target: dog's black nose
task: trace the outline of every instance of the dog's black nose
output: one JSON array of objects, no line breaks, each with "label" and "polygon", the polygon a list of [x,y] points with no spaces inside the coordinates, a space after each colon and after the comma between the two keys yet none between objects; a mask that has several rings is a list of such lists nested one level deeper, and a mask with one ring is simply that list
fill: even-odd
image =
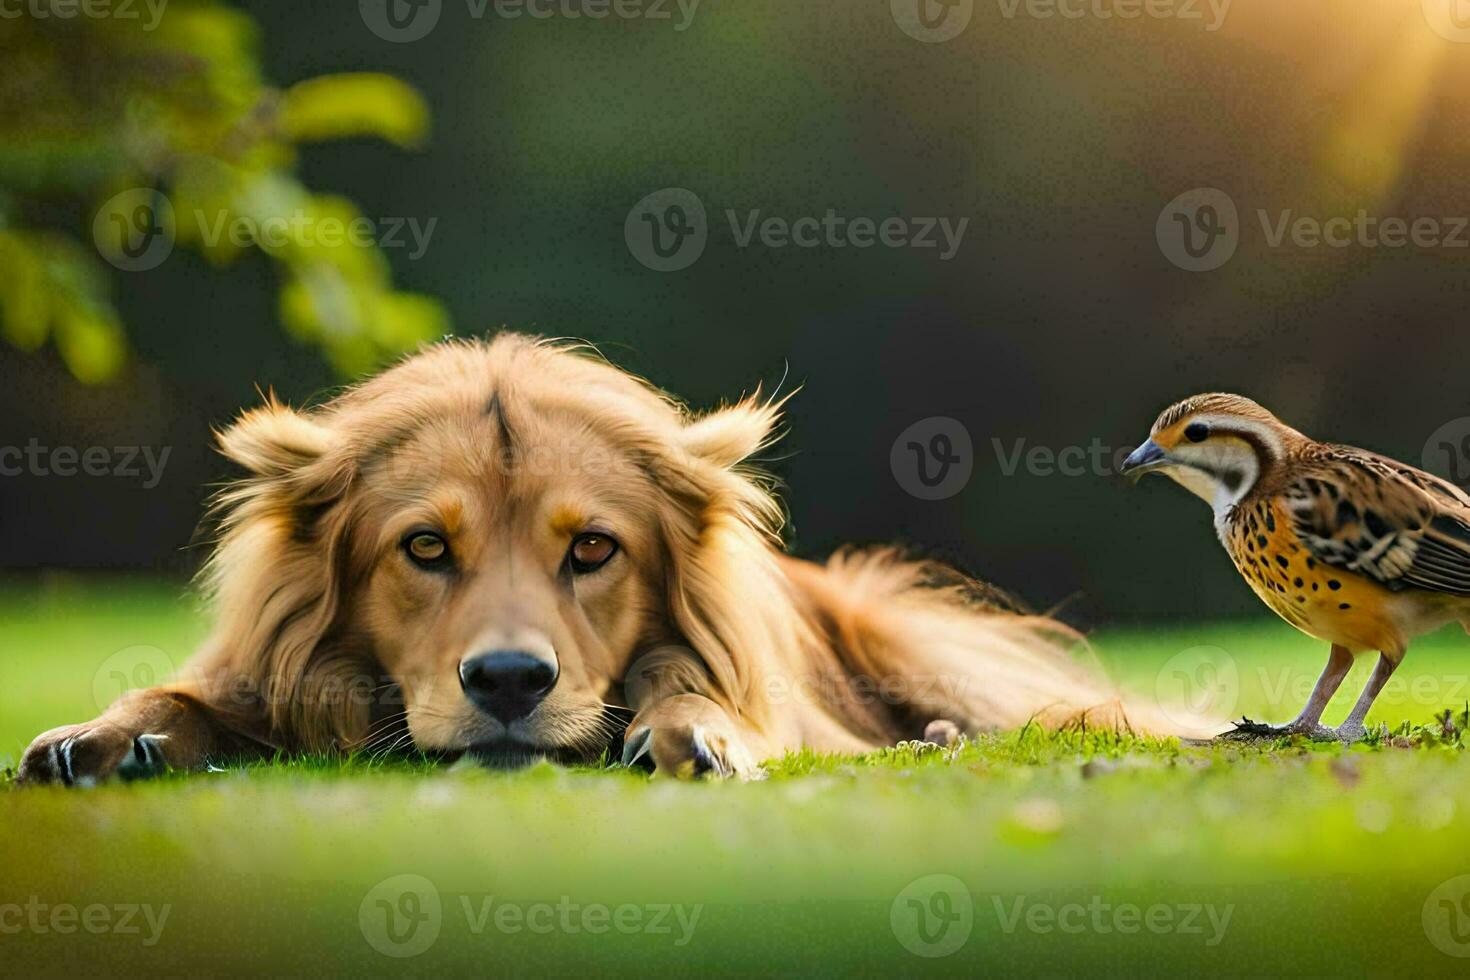
[{"label": "dog's black nose", "polygon": [[462,687],[472,702],[506,725],[529,714],[555,686],[559,673],[556,664],[521,650],[497,650],[471,656],[461,662],[459,672]]}]

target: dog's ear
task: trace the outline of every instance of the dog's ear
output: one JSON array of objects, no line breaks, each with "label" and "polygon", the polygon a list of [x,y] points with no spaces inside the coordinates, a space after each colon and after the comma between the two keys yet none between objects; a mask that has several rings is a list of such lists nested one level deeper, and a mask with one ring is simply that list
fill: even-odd
[{"label": "dog's ear", "polygon": [[755,454],[774,440],[775,429],[780,417],[781,402],[762,400],[758,393],[734,405],[713,411],[687,424],[682,431],[681,440],[684,450],[693,456],[723,468],[731,467]]},{"label": "dog's ear", "polygon": [[670,619],[679,636],[697,653],[710,679],[709,689],[699,690],[758,728],[768,721],[769,706],[765,694],[766,661],[781,651],[799,649],[801,622],[791,609],[789,597],[775,560],[782,510],[767,481],[740,465],[772,441],[781,405],[756,395],[687,423],[682,432],[678,452],[666,457],[658,474],[669,505],[661,518],[670,555],[666,588]]},{"label": "dog's ear", "polygon": [[326,427],[280,403],[274,396],[268,396],[264,406],[246,411],[232,426],[217,434],[219,450],[227,457],[259,477],[280,478],[297,472],[322,458],[332,446],[331,433]]},{"label": "dog's ear", "polygon": [[350,743],[367,726],[368,712],[366,702],[331,693],[351,689],[355,662],[328,644],[330,629],[341,610],[350,580],[353,514],[343,503],[354,474],[354,461],[335,431],[308,413],[296,412],[268,395],[264,405],[246,412],[217,438],[220,451],[250,474],[229,484],[215,499],[212,513],[220,529],[219,543],[206,568],[206,581],[217,604],[220,647],[231,662],[230,674],[250,696],[259,696],[274,733],[284,741],[323,750]]}]

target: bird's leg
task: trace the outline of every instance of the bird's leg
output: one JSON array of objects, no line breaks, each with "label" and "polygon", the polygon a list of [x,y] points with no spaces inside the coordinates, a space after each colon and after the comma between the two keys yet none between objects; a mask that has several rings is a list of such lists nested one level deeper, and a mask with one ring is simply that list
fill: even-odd
[{"label": "bird's leg", "polygon": [[1373,703],[1395,670],[1402,656],[1397,659],[1390,658],[1386,653],[1381,653],[1368,682],[1348,717],[1336,731],[1337,737],[1345,742],[1353,742],[1362,738],[1366,733],[1364,720]]},{"label": "bird's leg", "polygon": [[1328,661],[1316,683],[1309,699],[1296,719],[1284,726],[1283,733],[1302,734],[1312,737],[1330,739],[1338,736],[1336,732],[1320,724],[1322,713],[1351,669],[1353,656],[1346,647],[1334,644],[1331,648]]},{"label": "bird's leg", "polygon": [[1331,648],[1328,661],[1317,681],[1308,701],[1295,720],[1283,726],[1276,726],[1244,719],[1235,723],[1235,729],[1220,737],[1229,740],[1251,740],[1263,738],[1274,738],[1298,734],[1320,739],[1338,738],[1338,733],[1320,724],[1322,713],[1352,667],[1352,655],[1347,648],[1334,644]]}]

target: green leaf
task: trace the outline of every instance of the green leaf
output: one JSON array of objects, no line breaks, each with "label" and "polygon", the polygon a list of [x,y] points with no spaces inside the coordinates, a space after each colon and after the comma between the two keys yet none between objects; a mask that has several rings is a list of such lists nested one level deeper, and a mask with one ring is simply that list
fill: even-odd
[{"label": "green leaf", "polygon": [[113,379],[120,371],[126,359],[126,347],[122,329],[114,311],[109,308],[79,305],[64,301],[61,305],[55,328],[57,348],[72,374],[84,384],[97,384]]},{"label": "green leaf", "polygon": [[6,271],[0,279],[0,331],[8,342],[25,351],[35,350],[46,340],[50,325],[50,307],[44,261],[25,235],[14,232],[0,232],[0,267]]},{"label": "green leaf", "polygon": [[323,76],[296,84],[283,95],[278,126],[292,142],[308,142],[374,135],[406,148],[421,147],[429,131],[429,112],[423,97],[411,86],[388,75],[373,73],[349,73]]}]

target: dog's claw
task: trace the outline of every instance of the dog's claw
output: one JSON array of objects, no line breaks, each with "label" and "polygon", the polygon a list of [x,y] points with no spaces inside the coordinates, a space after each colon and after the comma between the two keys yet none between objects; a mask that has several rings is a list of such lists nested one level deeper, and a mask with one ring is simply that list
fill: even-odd
[{"label": "dog's claw", "polygon": [[652,729],[645,727],[629,733],[625,739],[622,757],[622,764],[627,767],[631,767],[649,753],[652,739]]},{"label": "dog's claw", "polygon": [[132,752],[117,766],[116,775],[124,781],[130,781],[155,777],[166,772],[168,768],[162,749],[162,743],[168,736],[150,734],[142,734],[134,738]]},{"label": "dog's claw", "polygon": [[697,727],[693,731],[691,740],[693,753],[691,774],[696,778],[711,774],[722,779],[732,775],[732,771],[721,756],[710,748],[701,729]]},{"label": "dog's claw", "polygon": [[697,695],[677,695],[643,709],[625,735],[622,758],[625,766],[641,761],[659,776],[681,779],[757,779],[765,775],[755,763],[723,710],[707,699]]}]

